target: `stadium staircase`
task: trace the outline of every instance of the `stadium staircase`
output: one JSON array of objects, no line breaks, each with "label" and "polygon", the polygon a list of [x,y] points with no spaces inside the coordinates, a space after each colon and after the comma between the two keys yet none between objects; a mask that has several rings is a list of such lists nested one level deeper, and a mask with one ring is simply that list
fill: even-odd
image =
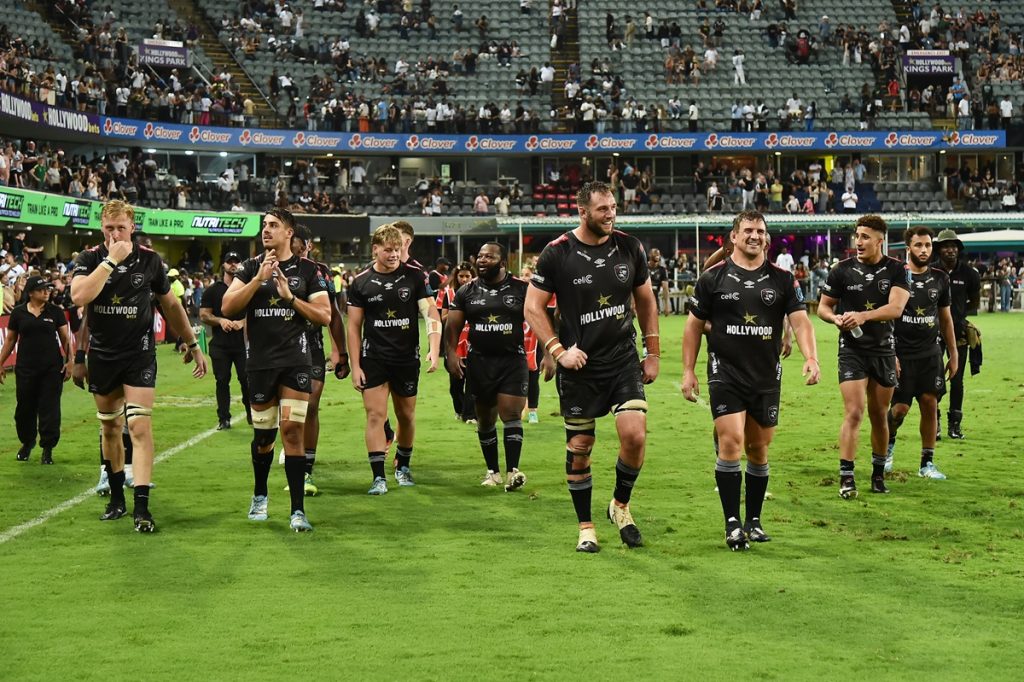
[{"label": "stadium staircase", "polygon": [[[567,19],[566,29],[562,38],[556,48],[552,49],[550,63],[555,67],[556,71],[551,94],[551,105],[554,110],[561,112],[569,105],[563,85],[568,78],[569,69],[572,64],[578,65],[582,75],[582,65],[580,61],[580,39],[578,17],[578,9],[565,10],[565,15]],[[555,132],[570,132],[570,120],[560,117]]]},{"label": "stadium staircase", "polygon": [[199,44],[202,49],[218,69],[222,69],[231,75],[231,85],[238,91],[242,98],[250,98],[256,106],[256,114],[262,126],[283,125],[284,121],[279,116],[260,89],[234,57],[219,40],[217,31],[207,18],[204,12],[191,0],[169,0],[168,5],[187,21],[199,27],[200,31]]}]

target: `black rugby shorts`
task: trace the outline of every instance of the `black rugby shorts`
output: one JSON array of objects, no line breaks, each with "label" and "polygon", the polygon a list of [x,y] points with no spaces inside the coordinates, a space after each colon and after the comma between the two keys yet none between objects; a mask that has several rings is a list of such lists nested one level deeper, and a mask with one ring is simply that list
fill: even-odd
[{"label": "black rugby shorts", "polygon": [[391,393],[400,397],[411,397],[417,395],[420,367],[418,362],[413,364],[402,364],[369,358],[361,358],[360,365],[365,377],[364,390],[387,384]]},{"label": "black rugby shorts", "polygon": [[893,404],[912,404],[913,400],[925,394],[930,394],[940,397],[946,393],[946,387],[943,357],[939,352],[929,357],[905,359],[900,357],[900,371],[898,384],[892,399]]},{"label": "black rugby shorts", "polygon": [[466,377],[467,385],[467,392],[486,404],[491,404],[498,394],[520,397],[526,397],[529,385],[529,374],[526,357],[521,355],[489,356],[470,353],[467,363]]},{"label": "black rugby shorts", "polygon": [[718,381],[708,383],[708,391],[712,417],[717,418],[725,415],[745,412],[763,427],[774,427],[778,425],[779,409],[781,393],[780,389],[769,391],[757,391],[738,383],[729,383]]},{"label": "black rugby shorts", "polygon": [[863,354],[847,349],[841,349],[838,358],[838,374],[840,383],[868,378],[874,380],[883,387],[895,387],[897,383],[896,360],[895,355],[889,356],[879,356]]},{"label": "black rugby shorts", "polygon": [[301,393],[310,393],[312,376],[311,369],[308,365],[296,366],[253,370],[249,368],[247,375],[250,402],[254,404],[263,404],[276,400],[279,396],[279,391],[282,386]]},{"label": "black rugby shorts", "polygon": [[310,372],[312,380],[322,382],[324,381],[326,361],[325,352],[323,347],[314,344],[310,344],[311,365]]},{"label": "black rugby shorts", "polygon": [[107,395],[124,386],[144,388],[155,388],[157,373],[157,363],[156,356],[143,353],[136,356],[117,360],[100,359],[90,354],[88,358],[88,370],[89,392],[98,395]]},{"label": "black rugby shorts", "polygon": [[556,376],[556,386],[560,400],[561,416],[568,418],[599,418],[609,413],[613,407],[631,400],[646,400],[642,374],[638,357],[633,356],[618,374],[610,376],[589,377],[579,372],[568,371],[559,366]]}]

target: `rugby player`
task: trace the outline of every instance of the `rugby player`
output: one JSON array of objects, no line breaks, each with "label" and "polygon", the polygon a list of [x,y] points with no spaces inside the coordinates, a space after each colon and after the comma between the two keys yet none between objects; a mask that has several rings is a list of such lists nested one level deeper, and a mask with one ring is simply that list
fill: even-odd
[{"label": "rugby player", "polygon": [[[872,493],[889,493],[884,476],[885,454],[888,442],[888,409],[898,377],[894,340],[894,320],[900,316],[910,295],[910,273],[905,264],[884,254],[881,249],[887,233],[887,223],[877,215],[866,215],[857,220],[855,230],[856,257],[844,260],[832,268],[819,296],[818,317],[839,329],[839,385],[844,404],[844,417],[839,436],[840,463],[839,478],[839,495],[844,499],[857,498],[854,467],[860,427],[866,406],[871,426],[872,471],[871,488]],[[836,313],[836,307],[841,305],[843,313]]]},{"label": "rugby player", "polygon": [[[542,251],[527,294],[524,316],[557,365],[557,388],[566,430],[566,469],[568,485],[578,521],[579,534],[576,550],[593,554],[600,549],[591,514],[592,483],[591,455],[595,440],[595,419],[613,412],[620,443],[614,494],[608,505],[608,518],[618,528],[621,540],[630,548],[642,546],[642,538],[629,509],[631,494],[645,458],[647,402],[643,385],[654,381],[659,373],[660,345],[657,307],[650,281],[647,258],[638,239],[614,229],[617,207],[611,187],[601,182],[585,183],[577,194],[580,225],[548,244]],[[547,306],[553,295],[557,295],[560,319],[557,335],[548,316]],[[633,302],[647,352],[642,362],[637,355]]]},{"label": "rugby player", "polygon": [[[481,485],[495,487],[503,484],[499,466],[496,421],[499,417],[502,422],[507,481],[504,486],[507,493],[518,490],[526,483],[526,476],[518,469],[523,440],[523,426],[521,418],[528,390],[528,365],[524,345],[524,321],[523,310],[528,284],[508,273],[507,253],[501,245],[491,242],[481,246],[477,256],[478,278],[459,288],[449,308],[446,329],[448,372],[460,379],[465,377],[469,394],[474,395],[478,438],[488,470]],[[460,331],[469,322],[469,354],[465,362],[456,353]]]},{"label": "rugby player", "polygon": [[402,233],[393,225],[383,225],[376,229],[372,238],[373,264],[355,277],[348,294],[348,347],[361,349],[352,358],[351,379],[355,388],[362,393],[367,419],[365,438],[373,479],[368,495],[386,495],[385,461],[387,445],[384,430],[390,394],[398,423],[395,478],[399,486],[415,486],[410,467],[415,435],[415,410],[420,368],[419,329],[417,314],[425,318],[429,345],[427,373],[436,371],[440,346],[441,323],[422,270],[401,261]]},{"label": "rugby player", "polygon": [[222,301],[222,310],[227,317],[246,311],[247,371],[254,430],[251,452],[254,480],[254,489],[248,516],[252,521],[266,521],[268,517],[268,479],[273,457],[273,450],[279,426],[285,452],[285,472],[290,491],[291,512],[289,526],[298,533],[313,530],[304,512],[303,485],[305,471],[304,428],[310,395],[312,376],[309,342],[306,332],[310,324],[325,326],[330,323],[331,314],[327,283],[315,264],[293,253],[291,243],[296,224],[291,212],[273,207],[263,215],[261,237],[265,253],[242,263]]},{"label": "rugby player", "polygon": [[154,251],[132,242],[131,236],[135,229],[134,207],[118,199],[106,202],[100,214],[104,243],[79,255],[74,268],[71,297],[75,306],[87,308],[90,337],[88,355],[88,385],[97,405],[97,414],[103,430],[103,452],[110,465],[109,482],[112,495],[100,520],[115,520],[125,515],[123,426],[126,419],[133,445],[134,473],[134,525],[137,532],[153,532],[156,528],[149,506],[153,460],[152,416],[157,370],[151,295],[155,295],[171,327],[184,333],[187,346],[195,363],[193,376],[200,379],[207,371],[206,362],[179,299],[173,294],[161,260]]},{"label": "rugby player", "polygon": [[[734,249],[724,260],[704,271],[697,283],[683,339],[683,374],[682,391],[687,400],[696,402],[700,387],[694,370],[702,338],[708,323],[708,389],[717,440],[716,480],[725,521],[725,542],[732,551],[748,549],[749,542],[766,542],[770,540],[761,523],[761,513],[769,478],[768,449],[778,423],[782,368],[780,360],[785,322],[788,318],[804,358],[803,374],[809,386],[818,383],[820,375],[814,331],[807,314],[800,287],[790,272],[776,267],[766,258],[767,230],[763,214],[746,210],[735,217],[729,239]],[[747,458],[744,522],[740,521],[741,476],[739,463],[744,452]]]},{"label": "rugby player", "polygon": [[[888,415],[889,439],[885,469],[891,472],[897,434],[915,398],[920,410],[921,454],[919,476],[939,480],[947,478],[934,464],[934,452],[936,440],[938,398],[945,393],[945,375],[952,377],[957,374],[959,360],[951,311],[949,276],[943,271],[930,267],[934,234],[929,227],[919,226],[906,229],[907,262],[911,275],[910,299],[902,314],[895,322],[896,352],[900,368],[899,383],[894,393]],[[948,362],[943,367],[943,352],[940,337],[949,353]]]},{"label": "rugby player", "polygon": [[[305,472],[303,486],[304,494],[313,496],[319,493],[313,477],[320,428],[319,415],[319,406],[324,387],[326,360],[322,329],[319,325],[311,323],[307,331],[308,342],[311,355],[311,388],[304,429]],[[320,275],[326,281],[331,311],[329,330],[332,346],[331,357],[337,379],[347,378],[350,369],[346,347],[344,321],[338,304],[339,296],[334,285],[329,266],[320,262],[314,261]],[[300,258],[309,258],[312,244],[312,233],[306,225],[298,224],[291,242],[293,253]],[[291,486],[286,486],[285,490],[289,491]]]}]

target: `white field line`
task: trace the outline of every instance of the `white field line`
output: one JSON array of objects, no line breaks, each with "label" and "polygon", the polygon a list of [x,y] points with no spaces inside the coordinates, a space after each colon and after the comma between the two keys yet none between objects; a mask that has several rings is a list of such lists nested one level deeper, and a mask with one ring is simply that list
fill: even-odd
[{"label": "white field line", "polygon": [[[47,510],[31,520],[11,528],[0,533],[0,545],[16,538],[33,528],[42,524],[61,513],[76,506],[81,503],[96,496],[93,487]],[[217,432],[216,428],[211,428],[158,454],[154,459],[154,465],[170,458],[184,450],[199,443]],[[232,421],[233,425],[242,420],[243,416],[237,416]]]}]

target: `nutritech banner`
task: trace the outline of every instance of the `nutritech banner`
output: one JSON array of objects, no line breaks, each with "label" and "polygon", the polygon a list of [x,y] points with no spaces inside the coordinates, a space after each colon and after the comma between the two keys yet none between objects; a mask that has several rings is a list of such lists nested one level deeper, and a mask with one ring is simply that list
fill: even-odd
[{"label": "nutritech banner", "polygon": [[187,47],[181,42],[150,39],[145,39],[140,42],[138,49],[139,63],[161,68],[188,68],[190,64]]},{"label": "nutritech banner", "polygon": [[919,151],[949,149],[1000,149],[1006,146],[1006,131],[977,131],[958,133],[939,131],[886,131],[733,133],[722,132],[683,133],[487,135],[483,134],[459,135],[351,133],[219,127],[161,123],[104,116],[100,117],[48,107],[9,94],[0,94],[0,114],[30,121],[43,126],[96,133],[107,141],[223,151],[343,152],[361,155],[471,156],[476,155],[577,155],[619,152],[662,153],[801,151],[837,152],[850,151]]},{"label": "nutritech banner", "polygon": [[[102,202],[5,187],[0,187],[0,222],[26,223],[35,225],[100,230]],[[253,237],[260,232],[261,214],[249,213],[225,213],[136,208],[135,214],[136,228],[151,234],[181,237]]]}]

